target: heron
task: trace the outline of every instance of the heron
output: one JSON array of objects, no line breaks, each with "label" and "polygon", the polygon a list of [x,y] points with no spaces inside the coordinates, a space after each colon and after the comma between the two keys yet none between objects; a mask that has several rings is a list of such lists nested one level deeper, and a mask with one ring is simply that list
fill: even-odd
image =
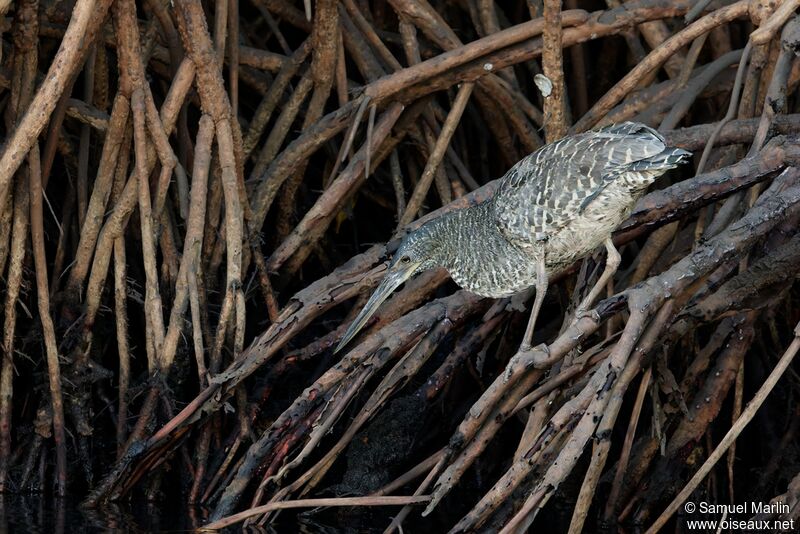
[{"label": "heron", "polygon": [[450,212],[428,222],[405,236],[390,263],[386,274],[344,335],[334,352],[340,351],[357,334],[382,303],[396,288],[418,273],[442,266],[460,287],[483,297],[502,298],[535,287],[535,296],[530,316],[520,347],[521,352],[530,350],[535,325],[547,290],[549,277],[604,245],[607,252],[605,267],[597,281],[576,309],[576,318],[585,315],[620,265],[620,255],[612,241],[612,233],[628,217],[636,202],[658,177],[688,160],[692,153],[668,146],[663,136],[643,123],[625,122],[593,131],[565,137],[531,153],[508,170],[492,198],[478,205]]}]

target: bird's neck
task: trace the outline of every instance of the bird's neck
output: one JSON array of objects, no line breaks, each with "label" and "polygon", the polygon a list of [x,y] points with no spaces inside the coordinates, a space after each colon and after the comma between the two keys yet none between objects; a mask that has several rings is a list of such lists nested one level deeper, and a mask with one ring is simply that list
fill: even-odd
[{"label": "bird's neck", "polygon": [[434,255],[434,260],[437,265],[446,268],[455,282],[464,288],[483,296],[499,296],[498,286],[508,287],[517,285],[517,280],[524,285],[527,271],[531,268],[531,259],[523,251],[509,243],[500,232],[494,221],[491,204],[487,202],[476,206],[448,213],[432,222],[431,232],[434,239],[439,244]]},{"label": "bird's neck", "polygon": [[448,212],[427,224],[431,239],[438,244],[433,255],[438,266],[449,268],[456,262],[461,261],[469,254],[469,249],[474,248],[477,240],[484,236],[490,214],[486,211],[485,204]]}]

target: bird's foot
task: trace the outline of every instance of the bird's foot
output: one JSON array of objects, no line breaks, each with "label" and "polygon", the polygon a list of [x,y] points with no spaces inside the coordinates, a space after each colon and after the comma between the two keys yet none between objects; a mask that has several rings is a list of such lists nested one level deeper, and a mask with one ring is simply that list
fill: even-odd
[{"label": "bird's foot", "polygon": [[527,344],[521,344],[515,357],[520,355],[534,353],[539,352],[543,352],[549,354],[549,349],[546,343],[541,343],[534,347]]},{"label": "bird's foot", "polygon": [[[507,383],[519,368],[521,363],[525,370],[532,368],[543,368],[550,357],[550,350],[546,343],[542,343],[534,347],[523,343],[517,352],[509,361],[504,372],[504,383]],[[524,358],[524,363],[520,362]]]},{"label": "bird's foot", "polygon": [[542,343],[532,349],[532,357],[527,366],[530,368],[544,369],[550,366],[550,357],[551,355],[548,344]]},{"label": "bird's foot", "polygon": [[589,309],[589,310],[579,307],[575,313],[575,320],[576,322],[584,318],[589,318],[596,322],[600,323],[600,317],[598,312],[594,309]]}]

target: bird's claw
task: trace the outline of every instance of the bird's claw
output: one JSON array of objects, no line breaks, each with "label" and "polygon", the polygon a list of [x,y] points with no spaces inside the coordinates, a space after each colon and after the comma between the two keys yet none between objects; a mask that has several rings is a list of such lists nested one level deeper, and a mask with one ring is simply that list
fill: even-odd
[{"label": "bird's claw", "polygon": [[532,349],[533,353],[540,354],[544,357],[536,358],[532,358],[528,366],[529,367],[535,368],[539,369],[547,367],[546,363],[550,358],[550,351],[548,345],[543,342]]},{"label": "bird's claw", "polygon": [[[547,346],[547,343],[540,343],[533,348],[533,352],[541,353],[545,355],[545,359],[550,358],[550,347]],[[534,359],[533,365],[535,368],[537,363]]]},{"label": "bird's claw", "polygon": [[598,312],[594,309],[584,309],[578,308],[575,313],[575,320],[576,322],[584,318],[589,318],[596,322],[600,323],[600,316]]},{"label": "bird's claw", "polygon": [[[539,368],[543,361],[549,360],[550,354],[549,347],[544,342],[534,347],[523,343],[517,352],[509,361],[504,372],[504,383],[508,383],[515,370],[519,365],[520,358],[528,357],[528,361],[525,362],[525,369],[535,368]],[[543,354],[545,358],[534,358],[530,356],[533,354],[539,354]]]}]

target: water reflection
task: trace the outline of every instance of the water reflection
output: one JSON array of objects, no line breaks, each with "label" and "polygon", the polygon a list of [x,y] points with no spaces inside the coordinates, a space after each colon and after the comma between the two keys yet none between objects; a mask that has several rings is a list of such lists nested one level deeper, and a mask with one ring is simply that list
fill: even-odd
[{"label": "water reflection", "polygon": [[174,510],[160,510],[155,505],[133,506],[111,504],[95,509],[82,509],[78,502],[68,499],[60,499],[39,495],[0,495],[0,534],[8,533],[57,534],[71,533],[118,532],[143,533],[148,532],[183,532],[192,530],[198,524],[193,522],[185,509],[178,513]]},{"label": "water reflection", "polygon": [[[107,505],[96,509],[81,509],[78,501],[70,499],[59,499],[36,494],[32,495],[0,494],[0,534],[10,533],[53,534],[81,534],[115,532],[138,533],[161,532],[192,532],[206,522],[209,512],[201,508],[194,508],[176,503],[154,502],[138,502]],[[341,516],[343,509],[307,510],[279,516],[277,525],[248,527],[247,532],[277,534],[287,532],[302,534],[370,534],[383,532],[389,518],[383,516],[375,517],[364,511],[354,517]],[[241,532],[241,525],[236,525],[225,532]]]}]

